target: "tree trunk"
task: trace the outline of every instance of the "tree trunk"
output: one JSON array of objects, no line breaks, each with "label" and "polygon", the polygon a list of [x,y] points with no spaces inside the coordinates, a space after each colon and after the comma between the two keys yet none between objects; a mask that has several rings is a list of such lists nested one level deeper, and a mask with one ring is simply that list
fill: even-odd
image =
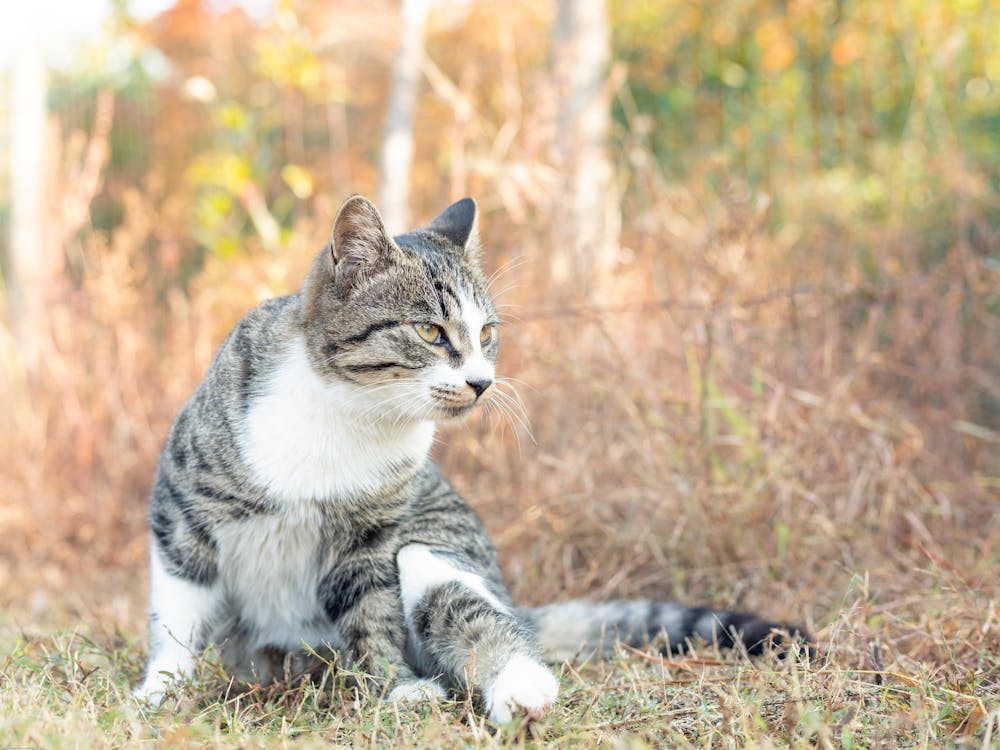
[{"label": "tree trunk", "polygon": [[620,224],[619,197],[613,167],[608,154],[608,142],[611,122],[608,77],[610,58],[610,28],[605,0],[559,0],[554,39],[554,75],[558,100],[556,139],[556,159],[564,178],[563,191],[556,203],[553,225],[556,233],[551,262],[552,279],[559,285],[572,279],[586,287],[600,287],[617,261]]},{"label": "tree trunk", "polygon": [[400,41],[395,56],[385,124],[379,173],[378,205],[387,227],[392,234],[409,229],[409,195],[410,175],[413,158],[413,130],[414,112],[419,85],[425,26],[431,0],[402,0],[400,24]]},{"label": "tree trunk", "polygon": [[14,56],[12,71],[10,136],[11,214],[7,287],[10,321],[28,366],[32,366],[44,306],[41,292],[47,283],[50,270],[43,233],[43,184],[46,173],[45,155],[46,133],[46,72],[36,28],[31,27],[31,14],[24,14],[23,19],[27,28],[20,29],[19,47]]}]

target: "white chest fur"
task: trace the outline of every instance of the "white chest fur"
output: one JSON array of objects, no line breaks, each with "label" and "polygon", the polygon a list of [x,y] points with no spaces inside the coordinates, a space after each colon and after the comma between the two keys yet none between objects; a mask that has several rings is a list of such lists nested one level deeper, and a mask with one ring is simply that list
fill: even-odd
[{"label": "white chest fur", "polygon": [[[324,548],[318,507],[304,505],[295,517],[259,516],[226,525],[218,534],[219,566],[226,597],[239,614],[241,622],[255,640],[254,646],[274,645],[291,650],[299,648],[303,642],[316,646],[326,642],[336,646],[336,635],[325,621],[317,594]],[[316,518],[308,518],[310,512],[316,514]]]},{"label": "white chest fur", "polygon": [[385,480],[390,467],[409,461],[421,462],[428,454],[434,437],[434,423],[427,421],[400,424],[377,418],[379,404],[375,399],[386,399],[385,393],[348,384],[331,384],[320,379],[310,365],[303,340],[297,338],[289,346],[283,359],[261,391],[251,402],[246,415],[241,447],[245,461],[254,479],[268,490],[274,499],[292,504],[313,501],[328,501],[360,493],[375,491]]}]

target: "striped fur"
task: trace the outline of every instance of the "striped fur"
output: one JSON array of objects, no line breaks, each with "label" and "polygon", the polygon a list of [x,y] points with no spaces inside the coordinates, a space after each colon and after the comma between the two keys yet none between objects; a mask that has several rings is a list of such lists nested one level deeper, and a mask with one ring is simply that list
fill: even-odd
[{"label": "striped fur", "polygon": [[157,703],[176,677],[187,675],[200,648],[220,644],[226,665],[235,672],[266,679],[273,654],[330,648],[397,700],[421,699],[472,686],[493,721],[504,722],[517,713],[540,716],[556,698],[557,682],[543,661],[609,649],[616,638],[639,645],[657,637],[677,648],[693,635],[730,646],[742,637],[751,652],[759,649],[774,624],[752,616],[651,602],[569,603],[525,610],[515,607],[502,581],[495,551],[475,513],[452,489],[429,458],[436,423],[460,419],[493,395],[498,321],[478,264],[477,211],[471,199],[459,201],[422,229],[390,239],[373,204],[357,196],[342,207],[329,244],[319,253],[299,293],[265,302],[248,313],[223,342],[205,378],[177,415],[161,455],[151,499],[151,652],[146,677],[136,694]]}]

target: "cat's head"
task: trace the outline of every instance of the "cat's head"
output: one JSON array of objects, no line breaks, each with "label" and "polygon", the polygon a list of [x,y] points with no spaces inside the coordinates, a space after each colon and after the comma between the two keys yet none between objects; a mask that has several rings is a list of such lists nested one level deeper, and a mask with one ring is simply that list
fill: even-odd
[{"label": "cat's head", "polygon": [[376,418],[452,421],[464,417],[493,394],[498,340],[496,311],[488,295],[478,258],[477,207],[473,199],[465,198],[448,207],[427,226],[390,238],[377,208],[364,197],[354,196],[343,205],[335,222],[330,243],[317,258],[305,283],[303,317],[311,366],[323,379],[356,384],[367,413]]}]

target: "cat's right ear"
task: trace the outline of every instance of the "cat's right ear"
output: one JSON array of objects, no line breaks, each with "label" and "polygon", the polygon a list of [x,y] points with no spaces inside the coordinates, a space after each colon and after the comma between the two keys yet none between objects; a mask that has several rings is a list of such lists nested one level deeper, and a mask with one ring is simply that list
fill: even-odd
[{"label": "cat's right ear", "polygon": [[329,246],[337,278],[350,288],[384,270],[392,264],[398,249],[386,230],[380,214],[372,202],[359,194],[348,199],[341,208],[334,223]]},{"label": "cat's right ear", "polygon": [[443,236],[473,259],[478,258],[479,250],[478,219],[479,211],[474,200],[467,197],[452,204],[433,220],[426,228]]}]

